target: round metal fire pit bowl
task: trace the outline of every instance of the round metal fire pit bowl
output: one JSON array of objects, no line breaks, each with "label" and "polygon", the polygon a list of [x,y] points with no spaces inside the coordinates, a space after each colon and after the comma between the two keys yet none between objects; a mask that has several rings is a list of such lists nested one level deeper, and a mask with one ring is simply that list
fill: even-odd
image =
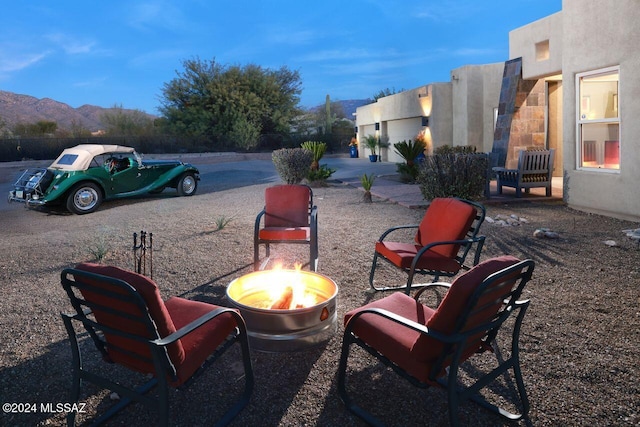
[{"label": "round metal fire pit bowl", "polygon": [[[232,307],[239,309],[246,323],[251,348],[259,351],[270,352],[282,352],[303,350],[326,342],[336,332],[337,320],[336,306],[338,287],[332,279],[314,272],[290,270],[264,270],[247,274],[232,281],[229,285],[226,294]],[[302,308],[290,309],[270,309],[273,298],[269,289],[281,286],[278,282],[294,280],[297,275],[304,284],[307,293],[313,295],[316,303]]]}]

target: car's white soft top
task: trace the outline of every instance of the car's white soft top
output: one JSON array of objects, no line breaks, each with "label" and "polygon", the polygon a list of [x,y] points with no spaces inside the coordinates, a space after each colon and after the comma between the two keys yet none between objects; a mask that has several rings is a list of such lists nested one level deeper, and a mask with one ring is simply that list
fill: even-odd
[{"label": "car's white soft top", "polygon": [[82,144],[74,147],[65,149],[55,161],[49,167],[60,170],[73,171],[88,169],[92,160],[95,156],[107,153],[135,153],[134,148],[130,147],[115,145],[89,144]]}]

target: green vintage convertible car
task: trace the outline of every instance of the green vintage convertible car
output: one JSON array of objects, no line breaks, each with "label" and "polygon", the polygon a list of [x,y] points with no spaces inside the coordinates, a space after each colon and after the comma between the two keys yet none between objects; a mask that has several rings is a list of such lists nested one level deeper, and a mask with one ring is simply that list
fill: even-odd
[{"label": "green vintage convertible car", "polygon": [[99,207],[103,200],[116,199],[160,192],[167,187],[175,188],[179,196],[191,196],[196,192],[199,175],[198,169],[191,165],[175,160],[144,160],[133,148],[115,145],[83,144],[64,150],[60,155],[48,168],[33,168],[25,170],[16,182],[8,197],[9,201],[23,202],[29,207],[34,207],[57,204],[64,204],[69,211],[78,214],[85,214],[93,212]]}]

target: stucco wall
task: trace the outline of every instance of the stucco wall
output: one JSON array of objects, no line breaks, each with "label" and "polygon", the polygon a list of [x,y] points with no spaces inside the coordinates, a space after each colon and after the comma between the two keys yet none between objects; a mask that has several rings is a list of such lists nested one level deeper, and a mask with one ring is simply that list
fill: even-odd
[{"label": "stucco wall", "polygon": [[474,145],[478,152],[491,152],[494,134],[494,108],[498,107],[504,63],[495,63],[493,64],[466,66],[455,69],[451,71],[452,83],[452,113],[454,124],[452,130],[453,146]]},{"label": "stucco wall", "polygon": [[[563,53],[566,48],[563,44],[563,12],[559,12],[514,30],[509,33],[509,58],[516,58],[521,57],[523,62],[523,79],[528,80],[532,80],[551,75],[559,74],[562,69],[562,61]],[[548,41],[548,51],[549,55],[548,59],[541,59],[537,58],[536,45]]]},{"label": "stucco wall", "polygon": [[[563,0],[564,33],[562,61],[563,79],[563,114],[565,121],[563,132],[564,139],[565,197],[569,205],[575,208],[625,218],[640,219],[640,122],[637,118],[640,114],[640,42],[640,2],[636,0]],[[576,170],[576,142],[577,136],[576,119],[576,92],[575,73],[590,71],[620,65],[619,99],[620,129],[620,172],[607,172]]]}]

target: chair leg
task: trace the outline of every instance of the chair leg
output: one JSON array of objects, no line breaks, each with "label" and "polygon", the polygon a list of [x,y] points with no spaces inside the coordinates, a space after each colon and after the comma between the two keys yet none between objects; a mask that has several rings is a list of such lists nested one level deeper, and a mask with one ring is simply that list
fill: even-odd
[{"label": "chair leg", "polygon": [[374,255],[370,272],[369,280],[370,288],[373,292],[378,290],[374,285],[374,278],[375,270],[377,265],[378,253],[376,252],[375,251]]}]

